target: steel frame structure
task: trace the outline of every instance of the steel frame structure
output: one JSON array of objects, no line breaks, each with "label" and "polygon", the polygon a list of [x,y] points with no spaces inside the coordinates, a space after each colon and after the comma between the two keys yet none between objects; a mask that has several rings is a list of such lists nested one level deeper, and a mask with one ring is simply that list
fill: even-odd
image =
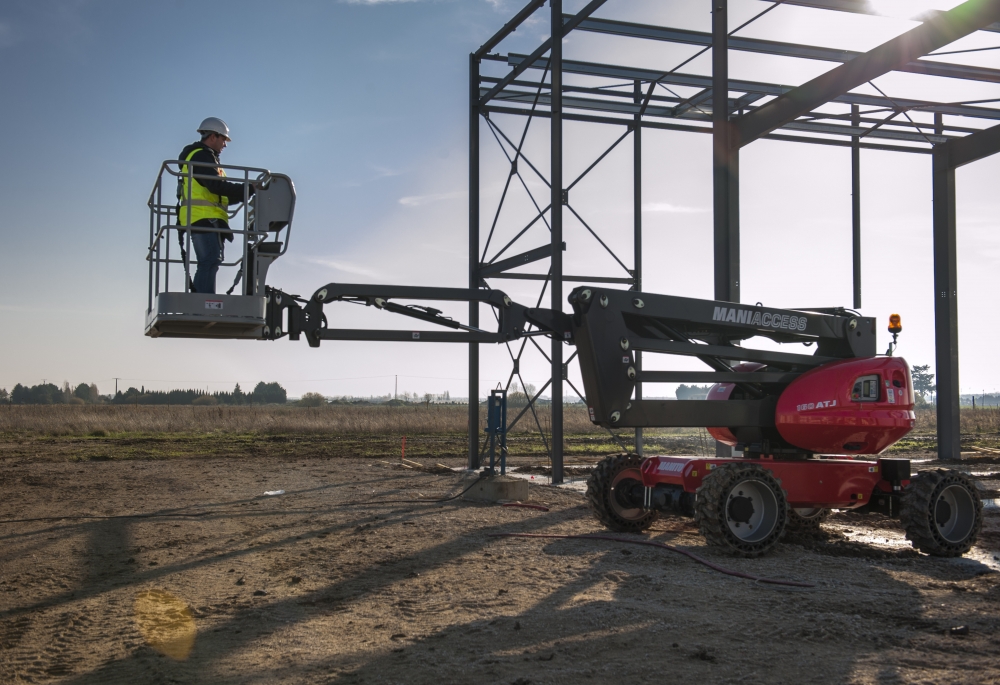
[{"label": "steel frame structure", "polygon": [[[874,149],[933,156],[933,228],[938,432],[938,453],[941,458],[960,457],[956,266],[955,168],[1000,151],[1000,109],[988,102],[948,103],[892,97],[873,85],[879,96],[851,91],[893,70],[1000,84],[1000,70],[922,59],[974,31],[1000,32],[1000,0],[970,0],[951,10],[924,13],[921,24],[866,53],[740,37],[728,25],[728,0],[705,0],[712,14],[712,33],[619,21],[592,16],[607,0],[591,0],[576,14],[564,14],[562,0],[549,0],[550,37],[529,55],[493,51],[547,1],[532,0],[469,58],[469,288],[476,291],[498,277],[541,280],[540,305],[548,288],[552,309],[562,311],[566,282],[614,282],[641,291],[642,238],[641,197],[642,130],[648,127],[713,135],[714,284],[716,300],[740,301],[739,194],[739,150],[759,139],[849,147],[852,151],[853,306],[861,307],[860,149]],[[568,191],[631,134],[633,141],[633,269],[629,269],[571,205]],[[588,31],[630,38],[700,46],[702,53],[712,50],[712,74],[707,76],[680,71],[694,56],[668,71],[563,59],[562,38],[571,31]],[[729,51],[744,51],[831,62],[839,65],[798,87],[728,78]],[[549,226],[551,238],[547,246],[516,253],[517,237],[491,256],[487,254],[508,188],[515,180],[527,190],[538,214],[519,235],[540,220]],[[627,277],[597,279],[563,273],[563,209],[570,211],[627,272]],[[563,183],[563,121],[619,126],[625,131],[579,178]],[[480,139],[484,132],[499,143],[510,164],[510,173],[484,249],[480,221]],[[552,411],[550,452],[554,484],[563,480],[562,404],[567,362],[561,341],[553,340],[547,358],[552,367],[550,382],[533,397],[525,411],[534,412],[534,400],[551,385]],[[469,467],[479,467],[479,343],[469,344]],[[547,179],[525,156],[522,148],[529,125],[536,118],[550,119],[550,173]],[[875,14],[863,0],[774,0],[750,22],[779,5],[794,5],[832,11]],[[495,114],[528,117],[519,142],[514,142],[494,120]],[[532,196],[521,172],[526,166],[549,187],[548,207]],[[546,274],[509,273],[514,267],[547,259],[551,264]],[[505,62],[511,70],[501,78],[482,74],[483,62]],[[607,87],[566,83],[564,75],[606,78]],[[528,340],[545,355],[533,338],[525,338],[514,360],[509,382],[520,375],[519,362]],[[469,310],[469,326],[479,326],[479,302],[472,301]],[[636,449],[642,451],[641,429],[637,429]]]}]

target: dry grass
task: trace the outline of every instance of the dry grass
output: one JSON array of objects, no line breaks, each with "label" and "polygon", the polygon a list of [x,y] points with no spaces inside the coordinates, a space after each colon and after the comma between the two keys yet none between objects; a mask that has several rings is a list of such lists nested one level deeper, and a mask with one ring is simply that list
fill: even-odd
[{"label": "dry grass", "polygon": [[[994,407],[979,408],[961,407],[961,433],[966,434],[981,434],[1000,433],[1000,408]],[[932,408],[916,409],[917,422],[914,433],[935,433],[937,426],[936,410]]]},{"label": "dry grass", "polygon": [[[458,434],[467,432],[467,407],[460,405],[407,406],[403,407],[339,405],[313,408],[270,406],[233,407],[120,405],[0,405],[0,434],[69,436],[74,435],[169,434],[327,434],[355,435]],[[1000,434],[1000,408],[963,408],[961,417],[963,434]],[[590,423],[585,407],[570,405],[564,409],[564,430],[567,435],[606,434],[605,430]],[[936,430],[936,418],[934,408],[917,410],[916,434],[933,434]],[[528,412],[513,429],[514,434],[537,433],[538,425]],[[548,408],[539,408],[538,419],[546,435],[551,434],[551,420]],[[653,429],[648,435],[688,434],[692,429]],[[485,408],[480,413],[480,428],[485,426]],[[518,410],[509,409],[509,418],[513,419]]]},{"label": "dry grass", "polygon": [[[192,434],[215,433],[238,434],[439,434],[466,433],[468,426],[467,406],[439,405],[407,407],[365,406],[336,406],[312,408],[268,406],[234,407],[111,405],[0,405],[0,434],[64,435],[157,434]],[[592,425],[583,407],[565,407],[564,430],[568,433],[600,433],[604,430]],[[514,428],[514,433],[537,431],[537,425],[529,412]],[[548,409],[539,409],[539,420],[546,433],[550,433],[551,421]],[[485,408],[480,413],[480,425],[485,426]]]}]

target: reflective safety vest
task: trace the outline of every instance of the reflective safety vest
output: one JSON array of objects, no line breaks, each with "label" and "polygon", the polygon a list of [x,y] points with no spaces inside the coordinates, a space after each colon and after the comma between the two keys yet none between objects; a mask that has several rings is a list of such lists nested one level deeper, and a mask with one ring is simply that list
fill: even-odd
[{"label": "reflective safety vest", "polygon": [[[217,219],[228,220],[228,198],[214,194],[199,182],[197,178],[188,178],[188,164],[182,164],[180,171],[178,201],[178,225],[186,226],[203,219]],[[212,167],[195,164],[191,173],[206,175],[212,173]],[[184,161],[189,162],[193,156],[203,148],[195,148]],[[225,177],[225,171],[220,168],[216,170],[220,176]],[[193,181],[193,190],[188,187]]]}]

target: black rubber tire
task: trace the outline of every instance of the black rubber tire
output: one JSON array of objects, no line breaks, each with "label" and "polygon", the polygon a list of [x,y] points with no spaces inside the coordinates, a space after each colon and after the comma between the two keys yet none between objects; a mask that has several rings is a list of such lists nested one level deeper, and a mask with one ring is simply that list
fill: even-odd
[{"label": "black rubber tire", "polygon": [[[983,524],[982,502],[973,480],[959,471],[943,469],[922,472],[913,478],[903,494],[900,520],[908,538],[915,548],[929,555],[943,557],[958,557],[966,553],[975,544]],[[952,509],[956,509],[954,523],[957,528],[949,531],[942,530],[952,519],[946,516],[943,525],[935,520],[936,516],[951,513]],[[960,501],[960,506],[950,506]],[[950,495],[951,504],[947,503]]]},{"label": "black rubber tire", "polygon": [[786,531],[791,532],[812,534],[820,531],[822,523],[829,517],[831,510],[824,508],[817,508],[815,512],[808,515],[803,515],[798,509],[790,508],[788,511],[788,518],[786,526]]},{"label": "black rubber tire", "polygon": [[649,511],[640,509],[623,509],[615,499],[614,489],[616,481],[631,480],[641,481],[639,469],[643,461],[643,457],[633,454],[624,454],[607,457],[596,465],[588,479],[586,497],[596,518],[605,526],[611,530],[619,532],[641,532],[649,528],[658,517],[658,512],[654,510]]},{"label": "black rubber tire", "polygon": [[[771,472],[756,464],[727,463],[718,467],[706,475],[697,491],[695,518],[700,531],[710,545],[720,546],[737,555],[745,557],[758,557],[770,550],[784,534],[788,518],[787,497],[779,481]],[[748,480],[770,492],[772,497],[773,517],[770,530],[765,531],[764,536],[753,540],[743,539],[731,530],[729,512],[730,496],[736,488]]]}]

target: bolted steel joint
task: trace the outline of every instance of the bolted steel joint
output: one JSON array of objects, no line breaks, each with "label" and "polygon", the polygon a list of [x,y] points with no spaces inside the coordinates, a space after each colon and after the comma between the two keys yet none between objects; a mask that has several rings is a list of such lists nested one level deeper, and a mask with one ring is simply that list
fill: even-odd
[{"label": "bolted steel joint", "polygon": [[592,295],[591,289],[585,289],[580,292],[579,297],[580,301],[584,302],[588,302]]},{"label": "bolted steel joint", "polygon": [[608,305],[609,301],[607,296],[606,295],[602,295],[599,300],[599,302],[602,308],[606,308]]},{"label": "bolted steel joint", "polygon": [[634,367],[633,366],[629,366],[627,370],[627,374],[630,380],[631,378],[633,381],[636,377],[636,371]]},{"label": "bolted steel joint", "polygon": [[616,423],[620,420],[621,416],[620,412],[616,411],[612,412],[609,418],[611,423]]},{"label": "bolted steel joint", "polygon": [[638,298],[634,298],[632,302],[635,308],[640,309],[644,307],[644,303],[642,299]]},{"label": "bolted steel joint", "polygon": [[328,293],[327,289],[324,288],[317,292],[314,298],[319,301],[324,301]]}]

